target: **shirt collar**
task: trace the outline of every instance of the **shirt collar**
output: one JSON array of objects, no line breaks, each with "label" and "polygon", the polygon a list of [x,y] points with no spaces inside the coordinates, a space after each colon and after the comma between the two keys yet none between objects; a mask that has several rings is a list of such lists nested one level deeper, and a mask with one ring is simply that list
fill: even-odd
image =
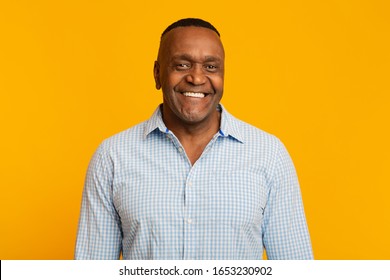
[{"label": "shirt collar", "polygon": [[162,104],[160,104],[156,109],[151,117],[146,123],[146,125],[144,129],[144,138],[145,138],[152,132],[157,129],[159,129],[161,132],[166,133],[169,131],[167,127],[165,125],[163,121],[162,116],[161,110]]},{"label": "shirt collar", "polygon": [[242,143],[244,143],[244,139],[242,135],[239,127],[240,125],[239,120],[238,120],[227,111],[222,104],[219,104],[217,109],[221,111],[221,118],[220,133],[223,137],[227,137],[229,136],[233,138]]},{"label": "shirt collar", "polygon": [[[239,125],[239,121],[234,117],[224,108],[222,104],[219,104],[217,109],[221,111],[221,123],[219,132],[222,137],[231,137],[244,144],[244,140],[240,132]],[[163,122],[161,110],[162,104],[160,104],[154,112],[150,119],[146,123],[144,131],[144,138],[146,138],[149,134],[157,129],[164,133],[168,133],[170,131]]]}]

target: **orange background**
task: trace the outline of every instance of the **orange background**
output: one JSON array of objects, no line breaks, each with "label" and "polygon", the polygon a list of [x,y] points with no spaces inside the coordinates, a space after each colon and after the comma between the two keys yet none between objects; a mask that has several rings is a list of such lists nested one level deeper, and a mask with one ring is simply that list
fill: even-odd
[{"label": "orange background", "polygon": [[161,32],[172,22],[184,17],[201,17],[213,23],[221,32],[227,55],[223,104],[232,113],[243,120],[278,136],[288,148],[298,171],[315,257],[319,259],[390,259],[390,179],[389,87],[390,44],[389,1],[310,1],[241,1],[237,2],[200,0],[195,2],[167,1],[35,1],[0,1],[0,108],[1,134],[0,259],[72,259],[84,178],[88,163],[94,151],[102,140],[148,118],[161,100],[161,92],[155,90],[152,71]]}]

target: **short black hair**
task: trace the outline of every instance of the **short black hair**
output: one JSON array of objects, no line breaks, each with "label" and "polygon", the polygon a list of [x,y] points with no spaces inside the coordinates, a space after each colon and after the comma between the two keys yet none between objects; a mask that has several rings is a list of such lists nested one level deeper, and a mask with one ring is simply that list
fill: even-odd
[{"label": "short black hair", "polygon": [[168,32],[173,29],[179,27],[186,27],[191,26],[208,28],[208,29],[212,30],[217,33],[220,38],[220,34],[216,28],[210,23],[204,20],[197,18],[184,18],[186,19],[181,19],[173,23],[167,27],[164,31],[161,36],[161,38]]}]

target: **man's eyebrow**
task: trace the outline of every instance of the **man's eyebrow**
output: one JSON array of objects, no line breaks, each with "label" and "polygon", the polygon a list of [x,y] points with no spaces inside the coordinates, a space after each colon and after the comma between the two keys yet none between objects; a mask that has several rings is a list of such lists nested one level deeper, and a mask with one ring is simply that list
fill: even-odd
[{"label": "man's eyebrow", "polygon": [[[172,56],[171,61],[176,60],[185,60],[192,61],[196,60],[190,55],[186,54],[178,54],[180,55],[176,55]],[[222,59],[216,56],[205,56],[204,61],[205,62],[211,62],[215,61],[218,62],[222,60]]]},{"label": "man's eyebrow", "polygon": [[205,62],[215,62],[213,61],[220,62],[222,59],[220,57],[214,56],[206,56],[205,58]]},{"label": "man's eyebrow", "polygon": [[192,57],[190,55],[186,54],[177,54],[179,55],[175,55],[171,57],[171,60],[192,60]]}]

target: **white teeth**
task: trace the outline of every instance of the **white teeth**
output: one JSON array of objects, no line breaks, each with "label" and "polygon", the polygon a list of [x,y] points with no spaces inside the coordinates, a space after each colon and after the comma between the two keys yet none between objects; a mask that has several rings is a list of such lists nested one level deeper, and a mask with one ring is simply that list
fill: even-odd
[{"label": "white teeth", "polygon": [[205,97],[205,94],[203,93],[187,92],[184,92],[183,95],[188,97],[203,98]]}]

